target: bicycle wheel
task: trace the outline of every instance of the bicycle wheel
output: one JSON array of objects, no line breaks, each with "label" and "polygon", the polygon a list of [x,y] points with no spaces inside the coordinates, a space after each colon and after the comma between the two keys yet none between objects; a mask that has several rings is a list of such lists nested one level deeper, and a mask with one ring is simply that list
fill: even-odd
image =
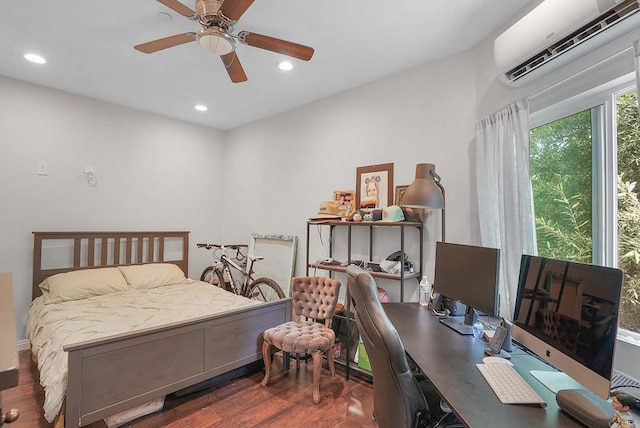
[{"label": "bicycle wheel", "polygon": [[214,267],[212,266],[207,266],[203,271],[201,275],[200,280],[204,282],[212,283],[211,281],[211,277],[213,273]]},{"label": "bicycle wheel", "polygon": [[201,276],[201,281],[209,283],[222,288],[231,292],[229,284],[225,282],[223,272],[217,269],[212,266],[208,266],[203,272]]},{"label": "bicycle wheel", "polygon": [[274,280],[267,278],[258,278],[252,282],[248,289],[247,297],[258,301],[267,302],[281,299],[285,296],[283,291],[279,285]]}]

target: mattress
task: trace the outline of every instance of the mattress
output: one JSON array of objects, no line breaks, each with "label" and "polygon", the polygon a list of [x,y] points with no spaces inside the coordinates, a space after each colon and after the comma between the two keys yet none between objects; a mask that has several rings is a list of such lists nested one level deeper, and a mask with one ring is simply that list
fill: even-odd
[{"label": "mattress", "polygon": [[158,326],[260,304],[261,303],[228,292],[204,282],[187,279],[181,284],[138,290],[128,290],[81,299],[55,303],[47,302],[43,296],[36,298],[32,303],[28,317],[28,335],[32,351],[36,358],[40,375],[40,382],[45,391],[44,413],[47,421],[52,422],[60,411],[65,395],[67,380],[67,354],[63,349],[65,345]]}]

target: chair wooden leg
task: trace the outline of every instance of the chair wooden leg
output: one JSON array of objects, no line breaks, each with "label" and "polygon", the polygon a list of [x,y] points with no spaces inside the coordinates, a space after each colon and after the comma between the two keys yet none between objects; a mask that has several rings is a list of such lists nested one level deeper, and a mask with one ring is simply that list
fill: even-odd
[{"label": "chair wooden leg", "polygon": [[265,375],[261,383],[261,386],[266,387],[268,380],[270,376],[271,364],[270,345],[267,341],[263,341],[262,352],[263,359],[265,368]]},{"label": "chair wooden leg", "polygon": [[326,353],[327,357],[328,365],[330,370],[331,376],[335,376],[335,369],[333,357],[333,349],[330,348]]},{"label": "chair wooden leg", "polygon": [[317,405],[320,401],[320,394],[319,390],[320,376],[322,364],[322,352],[315,352],[313,355],[313,403]]}]

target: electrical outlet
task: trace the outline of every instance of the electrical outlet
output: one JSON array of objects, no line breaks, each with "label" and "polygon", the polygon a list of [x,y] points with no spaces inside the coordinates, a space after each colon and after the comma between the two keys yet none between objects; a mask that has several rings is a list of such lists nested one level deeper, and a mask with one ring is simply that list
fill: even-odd
[{"label": "electrical outlet", "polygon": [[48,164],[44,162],[39,162],[38,165],[37,175],[46,176],[48,175]]},{"label": "electrical outlet", "polygon": [[94,170],[92,166],[85,166],[84,169],[84,174],[94,173]]}]

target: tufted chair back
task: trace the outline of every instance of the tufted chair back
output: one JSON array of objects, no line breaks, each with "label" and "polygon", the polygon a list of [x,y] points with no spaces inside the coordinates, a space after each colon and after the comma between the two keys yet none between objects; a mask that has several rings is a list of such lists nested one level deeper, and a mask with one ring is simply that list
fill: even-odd
[{"label": "tufted chair back", "polygon": [[325,327],[330,327],[332,318],[334,314],[339,295],[339,291],[341,283],[337,280],[327,277],[295,277],[292,281],[292,294],[293,310],[296,315],[315,320],[325,320]]}]

